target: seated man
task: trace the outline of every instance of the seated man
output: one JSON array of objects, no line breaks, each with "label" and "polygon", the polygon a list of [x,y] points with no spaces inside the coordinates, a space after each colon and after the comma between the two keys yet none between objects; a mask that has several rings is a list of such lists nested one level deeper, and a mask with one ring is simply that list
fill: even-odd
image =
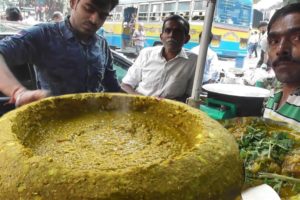
[{"label": "seated man", "polygon": [[184,44],[188,42],[190,38],[189,31],[189,24],[185,19],[178,15],[173,15],[166,18],[163,23],[162,32],[160,36],[163,46],[156,46],[143,49],[133,65],[129,69],[125,77],[123,78],[121,86],[124,91],[131,94],[139,94],[147,96],[153,96],[183,101],[191,95],[192,88],[196,65],[197,55],[182,48]]},{"label": "seated man", "polygon": [[276,77],[282,84],[282,88],[272,94],[267,103],[266,108],[264,113],[264,117],[279,121],[284,121],[298,129],[300,129],[300,49],[300,3],[294,3],[286,6],[276,11],[269,23],[268,28],[268,49],[269,61],[275,73]]},{"label": "seated man", "polygon": [[[219,67],[219,62],[217,54],[211,49],[208,46],[207,52],[205,66],[203,77],[203,84],[212,83],[214,83],[218,81],[220,75],[218,67]],[[199,51],[200,45],[197,46],[191,49],[191,51],[198,55],[199,53]],[[212,41],[213,35],[214,34],[210,33],[209,38],[209,43]],[[199,35],[199,43],[201,38],[202,32]]]}]

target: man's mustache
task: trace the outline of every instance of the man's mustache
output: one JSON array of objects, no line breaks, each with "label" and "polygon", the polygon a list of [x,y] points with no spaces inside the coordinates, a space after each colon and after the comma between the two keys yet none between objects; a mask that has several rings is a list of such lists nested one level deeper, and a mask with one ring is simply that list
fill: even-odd
[{"label": "man's mustache", "polygon": [[83,23],[85,24],[92,27],[93,29],[97,29],[97,28],[96,24],[93,23],[89,21],[87,21]]},{"label": "man's mustache", "polygon": [[166,43],[177,44],[178,44],[178,41],[174,39],[170,39],[166,41]]},{"label": "man's mustache", "polygon": [[291,56],[282,56],[280,57],[279,57],[271,63],[273,65],[271,66],[276,66],[280,64],[282,62],[292,62],[300,65],[300,59],[295,58]]}]

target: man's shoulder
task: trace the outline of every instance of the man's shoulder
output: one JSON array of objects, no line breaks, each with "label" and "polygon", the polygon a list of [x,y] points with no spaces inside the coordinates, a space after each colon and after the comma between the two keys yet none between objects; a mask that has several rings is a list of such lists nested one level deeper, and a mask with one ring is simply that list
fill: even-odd
[{"label": "man's shoulder", "polygon": [[183,50],[189,59],[193,59],[194,60],[195,59],[196,61],[198,56],[194,51],[187,49],[183,48]]},{"label": "man's shoulder", "polygon": [[198,55],[199,51],[199,49],[200,45],[198,45],[196,46],[192,48],[191,47],[191,52],[192,52]]},{"label": "man's shoulder", "polygon": [[[31,38],[39,38],[45,36],[47,33],[49,36],[53,35],[51,30],[54,28],[52,24],[44,23],[39,23],[41,24],[37,24],[30,27],[22,30],[20,31],[16,34],[11,37],[11,39],[27,39],[29,35],[30,37]],[[44,42],[48,41],[46,40],[46,38]]]},{"label": "man's shoulder", "polygon": [[37,29],[42,30],[47,30],[58,29],[58,28],[57,24],[53,23],[41,23],[37,24],[28,29],[29,30],[39,30]]},{"label": "man's shoulder", "polygon": [[[35,25],[34,25],[28,28],[23,30],[18,33],[20,35],[18,36],[23,36],[29,34],[37,36],[38,35],[45,35],[45,34],[53,32],[56,28],[54,24],[52,23],[40,23]],[[51,35],[50,33],[49,35]]]},{"label": "man's shoulder", "polygon": [[209,47],[208,46],[207,55],[210,57],[217,57],[217,53]]},{"label": "man's shoulder", "polygon": [[162,49],[162,46],[156,46],[152,47],[149,47],[143,48],[141,52],[139,53],[142,55],[156,55],[160,53]]}]

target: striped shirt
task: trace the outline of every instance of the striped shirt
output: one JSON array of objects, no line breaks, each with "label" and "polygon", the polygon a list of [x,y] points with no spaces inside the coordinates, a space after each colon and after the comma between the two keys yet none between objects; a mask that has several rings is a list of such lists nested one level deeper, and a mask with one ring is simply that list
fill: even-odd
[{"label": "striped shirt", "polygon": [[287,101],[279,108],[277,108],[283,93],[282,90],[281,90],[274,92],[268,100],[266,106],[264,113],[264,118],[268,118],[277,121],[282,121],[288,123],[288,125],[295,129],[300,130],[300,86],[299,88],[289,95]]}]

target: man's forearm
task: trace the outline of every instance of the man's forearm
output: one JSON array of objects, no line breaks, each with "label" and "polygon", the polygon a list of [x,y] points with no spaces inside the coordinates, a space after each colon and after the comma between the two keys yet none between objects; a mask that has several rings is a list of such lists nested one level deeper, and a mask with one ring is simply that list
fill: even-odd
[{"label": "man's forearm", "polygon": [[12,96],[19,90],[24,90],[25,88],[25,87],[21,85],[21,83],[17,80],[9,69],[3,56],[0,53],[0,91],[6,95],[8,96]]},{"label": "man's forearm", "polygon": [[121,82],[121,86],[122,90],[129,94],[139,94],[140,96],[140,93],[136,92],[133,87],[128,84],[122,83]]}]

